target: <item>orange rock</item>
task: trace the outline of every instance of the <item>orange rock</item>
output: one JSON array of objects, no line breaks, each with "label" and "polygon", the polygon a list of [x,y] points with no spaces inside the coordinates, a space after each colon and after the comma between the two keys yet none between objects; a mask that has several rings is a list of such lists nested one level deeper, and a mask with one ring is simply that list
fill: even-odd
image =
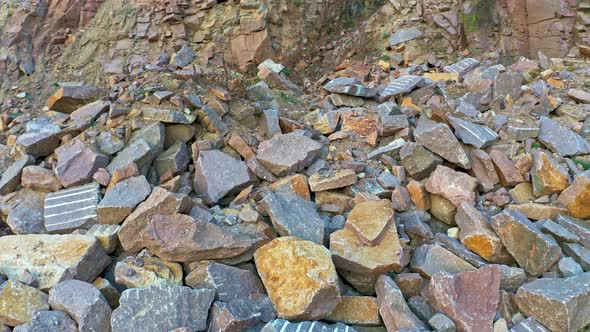
[{"label": "orange rock", "polygon": [[533,193],[538,197],[551,194],[562,191],[568,187],[568,182],[569,176],[567,170],[561,166],[546,153],[542,151],[535,151],[534,156],[534,164],[531,173],[532,179]]},{"label": "orange rock", "polygon": [[423,182],[412,180],[407,184],[407,189],[410,195],[412,201],[418,210],[429,210],[431,206],[431,202],[430,199],[429,194],[426,190]]},{"label": "orange rock", "polygon": [[246,34],[241,34],[231,39],[230,44],[231,53],[233,58],[233,63],[237,65],[240,70],[244,71],[268,58],[272,58],[273,51],[271,46],[270,35],[267,28],[263,30]]},{"label": "orange rock", "polygon": [[529,202],[531,203],[517,204],[507,205],[506,208],[519,211],[527,217],[527,218],[535,220],[548,219],[554,219],[558,213],[567,214],[567,210],[559,207],[554,206],[535,203]]},{"label": "orange rock", "polygon": [[342,131],[349,132],[353,132],[365,140],[368,144],[372,146],[376,146],[377,142],[379,125],[378,127],[379,119],[377,116],[358,116],[342,115],[343,120],[342,127]]},{"label": "orange rock", "polygon": [[249,159],[256,156],[255,155],[255,154],[250,147],[240,135],[236,133],[233,133],[230,138],[228,142],[228,145],[238,152],[244,159]]},{"label": "orange rock", "polygon": [[301,197],[307,200],[310,200],[310,192],[308,184],[307,176],[300,174],[295,174],[295,175],[284,177],[273,183],[268,187],[274,191],[279,191],[286,188],[292,191]]},{"label": "orange rock", "polygon": [[424,77],[432,79],[434,81],[455,81],[455,82],[459,80],[459,74],[457,73],[426,73],[422,76]]},{"label": "orange rock", "polygon": [[333,322],[341,322],[345,324],[359,326],[379,326],[383,324],[379,314],[377,301],[375,297],[365,296],[343,296],[339,303],[329,315],[324,319]]},{"label": "orange rock", "polygon": [[382,236],[385,228],[392,222],[394,216],[394,212],[389,201],[385,200],[381,200],[377,201],[369,201],[358,204],[353,208],[349,215],[345,226],[355,232],[361,242],[368,244],[375,244],[380,242]]},{"label": "orange rock", "polygon": [[573,183],[561,193],[557,201],[561,206],[566,207],[573,217],[584,219],[590,217],[590,172],[586,171],[575,177]]},{"label": "orange rock", "polygon": [[327,204],[339,206],[346,210],[350,209],[353,206],[352,199],[353,198],[347,195],[335,192],[327,191],[324,191],[315,193],[315,200],[316,204],[321,205]]},{"label": "orange rock", "polygon": [[340,300],[340,293],[337,274],[329,252],[326,248],[320,245],[293,237],[281,237],[273,240],[256,251],[254,256],[256,267],[276,311],[279,317],[291,320],[314,320],[321,319],[331,313]]}]

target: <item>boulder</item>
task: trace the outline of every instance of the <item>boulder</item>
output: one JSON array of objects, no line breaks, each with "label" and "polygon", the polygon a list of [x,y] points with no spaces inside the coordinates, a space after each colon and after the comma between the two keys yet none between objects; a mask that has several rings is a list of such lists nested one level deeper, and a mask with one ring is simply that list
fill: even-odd
[{"label": "boulder", "polygon": [[275,175],[280,177],[301,171],[315,161],[319,154],[323,145],[305,136],[292,133],[291,134],[277,135],[271,139],[263,142],[259,145],[257,159],[269,170]]}]

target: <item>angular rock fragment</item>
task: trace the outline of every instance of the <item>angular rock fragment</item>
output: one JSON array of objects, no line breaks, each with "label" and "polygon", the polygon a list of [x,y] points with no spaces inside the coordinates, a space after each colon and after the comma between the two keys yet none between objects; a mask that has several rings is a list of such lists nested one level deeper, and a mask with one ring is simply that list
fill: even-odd
[{"label": "angular rock fragment", "polygon": [[115,267],[115,281],[130,288],[143,287],[166,284],[175,285],[182,285],[182,279],[183,275],[182,266],[177,263],[165,261],[157,257],[143,256],[141,254],[136,257],[132,256],[127,257],[117,263]]},{"label": "angular rock fragment", "polygon": [[562,243],[564,253],[575,260],[576,262],[580,264],[585,271],[590,271],[590,250],[584,247],[577,243]]},{"label": "angular rock fragment", "polygon": [[21,182],[22,186],[26,188],[30,188],[34,190],[46,192],[53,192],[57,191],[61,189],[62,185],[52,171],[43,167],[39,166],[28,166],[23,169],[22,174]]},{"label": "angular rock fragment", "polygon": [[342,296],[340,301],[338,304],[325,320],[333,322],[341,322],[345,324],[359,326],[379,326],[383,324],[379,315],[379,307],[375,297],[363,296]]},{"label": "angular rock fragment", "polygon": [[272,183],[277,181],[277,178],[257,160],[255,156],[251,158],[246,160],[246,164],[252,173],[259,177],[259,178]]},{"label": "angular rock fragment", "polygon": [[400,155],[401,161],[405,169],[413,179],[421,180],[429,176],[435,169],[438,165],[442,164],[442,159],[425,148],[421,145],[413,142],[407,142],[400,151]]},{"label": "angular rock fragment", "polygon": [[100,186],[94,182],[89,184],[62,190],[49,194],[45,197],[44,210],[45,227],[48,232],[57,233],[65,233],[77,229],[88,229],[93,225],[98,223],[97,207],[101,197]]},{"label": "angular rock fragment", "polygon": [[7,168],[2,174],[0,181],[0,195],[5,195],[17,189],[21,182],[21,178],[22,174],[24,168],[35,163],[35,158],[28,155],[26,155],[18,159]]},{"label": "angular rock fragment", "polygon": [[466,169],[471,169],[471,163],[465,151],[447,125],[443,123],[438,123],[429,119],[423,115],[419,119],[414,135],[416,142],[450,162],[458,165]]},{"label": "angular rock fragment", "polygon": [[569,257],[564,257],[559,260],[558,264],[558,268],[561,275],[566,278],[580,274],[584,272],[580,264],[577,263],[573,258]]},{"label": "angular rock fragment", "polygon": [[448,317],[440,313],[437,313],[431,317],[428,322],[429,324],[435,331],[440,332],[454,332],[456,331],[456,327],[453,321]]},{"label": "angular rock fragment", "polygon": [[392,221],[394,217],[394,212],[389,201],[385,200],[381,200],[379,201],[368,201],[357,204],[351,211],[348,216],[345,226],[354,232],[362,243],[373,245],[377,244],[380,242],[386,228]]},{"label": "angular rock fragment", "polygon": [[487,126],[476,124],[466,120],[460,118],[452,117],[448,117],[448,120],[455,130],[456,135],[466,144],[469,144],[479,149],[486,147],[494,143],[499,138],[497,134]]},{"label": "angular rock fragment", "polygon": [[399,138],[397,139],[392,141],[386,145],[380,147],[368,153],[367,154],[367,158],[370,159],[374,159],[382,155],[387,154],[394,155],[400,152],[400,151],[406,142],[403,138]]},{"label": "angular rock fragment", "polygon": [[302,198],[293,192],[278,191],[267,193],[262,201],[266,209],[277,232],[283,236],[295,236],[299,238],[320,244],[323,243],[324,233],[324,223],[317,212],[315,204]]},{"label": "angular rock fragment", "polygon": [[92,281],[99,275],[108,264],[110,260],[101,244],[93,236],[73,235],[15,235],[0,237],[0,273],[7,275],[12,280],[25,281],[27,273],[31,275],[38,281],[38,288],[44,290],[51,288],[57,283],[64,280],[75,279],[85,281]]},{"label": "angular rock fragment", "polygon": [[555,219],[557,223],[565,228],[574,234],[579,238],[579,242],[584,246],[590,249],[590,225],[587,221],[570,217],[566,215],[562,214],[558,214]]},{"label": "angular rock fragment", "polygon": [[317,321],[292,322],[282,319],[277,319],[269,322],[262,328],[261,332],[332,332],[346,331],[349,332],[356,332],[358,331],[354,328],[341,323],[332,324],[328,324]]},{"label": "angular rock fragment", "polygon": [[540,131],[538,139],[552,151],[561,156],[572,156],[590,153],[590,144],[583,138],[574,132],[563,126],[557,122],[547,117],[541,117],[540,124]]},{"label": "angular rock fragment", "polygon": [[179,124],[192,124],[198,117],[194,115],[189,113],[188,114],[182,111],[169,109],[143,108],[142,110],[142,114],[145,119],[159,121],[166,123]]},{"label": "angular rock fragment", "polygon": [[160,285],[143,288],[134,288],[126,290],[121,295],[119,308],[113,311],[111,318],[112,332],[134,332],[145,331],[146,327],[158,331],[170,331],[181,327],[199,331],[204,330],[207,326],[207,320],[208,312],[215,295],[215,291],[208,289],[193,289],[184,286],[168,285]]},{"label": "angular rock fragment", "polygon": [[512,204],[506,205],[506,208],[519,211],[527,217],[527,218],[535,220],[550,219],[554,219],[558,213],[567,213],[567,210],[562,208],[550,205],[537,203],[528,202],[521,204]]},{"label": "angular rock fragment", "polygon": [[99,290],[89,283],[77,280],[66,280],[55,285],[49,292],[49,303],[52,309],[66,312],[76,321],[78,326],[81,331],[110,331],[110,320],[112,311],[108,303]]},{"label": "angular rock fragment", "polygon": [[531,317],[530,317],[526,319],[513,326],[510,330],[512,332],[528,332],[532,331],[537,332],[551,332],[547,328],[538,322],[535,318]]},{"label": "angular rock fragment", "polygon": [[502,212],[492,217],[491,226],[501,239],[503,244],[519,265],[529,273],[535,275],[540,276],[559,260],[561,253],[561,249],[553,239],[545,235],[532,224],[521,212],[507,209]]},{"label": "angular rock fragment", "polygon": [[590,191],[590,171],[585,171],[574,177],[574,180],[571,185],[564,190],[558,197],[557,202],[560,206],[565,207],[574,218],[586,218],[590,217],[590,197],[588,194]]},{"label": "angular rock fragment", "polygon": [[74,131],[82,131],[86,129],[91,126],[94,121],[102,114],[106,112],[110,107],[110,103],[108,102],[99,100],[95,102],[85,105],[79,108],[70,114],[71,123],[67,129]]},{"label": "angular rock fragment", "polygon": [[183,172],[188,167],[189,161],[189,153],[185,144],[181,143],[177,143],[164,152],[153,161],[153,166],[161,182],[171,178]]},{"label": "angular rock fragment", "polygon": [[15,201],[15,205],[11,208],[5,221],[6,223],[14,234],[42,234],[47,233],[44,223],[43,210],[44,201],[46,196],[45,193],[26,189],[18,192],[18,197]]},{"label": "angular rock fragment", "polygon": [[70,113],[82,106],[94,101],[99,97],[101,91],[98,87],[92,86],[86,86],[81,85],[77,86],[61,86],[48,100],[47,105],[51,110],[64,113]]},{"label": "angular rock fragment", "polygon": [[413,75],[406,75],[399,78],[392,80],[390,83],[380,94],[381,98],[385,98],[402,94],[408,93],[423,82],[424,79],[422,77]]},{"label": "angular rock fragment", "polygon": [[477,60],[472,58],[465,58],[449,66],[446,66],[443,68],[445,72],[452,73],[456,73],[462,76],[463,75],[479,66],[480,62],[480,61]]},{"label": "angular rock fragment", "polygon": [[377,295],[377,300],[379,307],[379,312],[388,331],[411,330],[427,330],[426,326],[410,309],[407,304],[401,291],[394,281],[390,277],[383,275],[379,277],[376,283],[375,288]]},{"label": "angular rock fragment", "polygon": [[46,294],[32,287],[23,284],[14,280],[10,280],[5,282],[0,290],[0,323],[10,326],[14,326],[31,322],[36,311],[45,310],[49,310],[48,299]]},{"label": "angular rock fragment", "polygon": [[119,225],[114,225],[96,224],[91,227],[85,234],[95,237],[99,241],[106,251],[108,255],[109,254],[113,253],[117,247],[119,243],[118,238]]},{"label": "angular rock fragment", "polygon": [[[561,225],[556,223],[549,219],[545,219],[538,222],[534,225],[539,228],[542,232],[547,233],[554,237],[557,241],[562,242],[566,242],[575,243],[580,242],[580,238],[575,234],[571,232],[565,227]],[[559,218],[559,216],[556,217]]]},{"label": "angular rock fragment", "polygon": [[521,174],[515,166],[513,162],[507,157],[505,153],[499,150],[491,150],[489,155],[493,162],[498,176],[501,184],[504,186],[514,186],[520,183],[525,181]]},{"label": "angular rock fragment", "polygon": [[458,273],[453,275],[444,272],[433,275],[428,288],[428,296],[434,309],[441,312],[454,321],[457,326],[457,331],[491,331],[498,304],[500,299],[500,269],[496,266],[491,265],[483,267],[475,271],[470,271]]},{"label": "angular rock fragment", "polygon": [[271,139],[260,144],[257,158],[265,167],[278,176],[284,176],[302,170],[313,162],[319,155],[322,144],[304,136],[292,134],[277,135]]},{"label": "angular rock fragment", "polygon": [[355,172],[351,169],[344,169],[331,173],[317,173],[311,176],[308,181],[311,191],[315,192],[328,190],[340,188],[355,184],[357,180],[357,176]]},{"label": "angular rock fragment", "polygon": [[16,145],[17,149],[24,154],[30,155],[36,158],[43,157],[49,155],[54,152],[57,147],[59,146],[60,140],[55,132],[28,132],[19,136],[16,141]]},{"label": "angular rock fragment", "polygon": [[590,272],[581,274],[567,278],[544,278],[533,281],[524,285],[517,291],[515,299],[519,309],[527,316],[533,317],[550,330],[553,331],[578,331],[590,323],[590,307],[588,304],[590,300]]},{"label": "angular rock fragment", "polygon": [[496,76],[494,82],[494,99],[501,99],[503,100],[509,96],[514,100],[518,99],[521,94],[521,87],[523,79],[521,74],[517,72],[510,71],[506,71]]},{"label": "angular rock fragment", "polygon": [[195,191],[199,194],[209,203],[214,204],[225,196],[238,193],[253,183],[254,179],[247,166],[243,161],[234,158],[218,150],[212,150],[210,151],[203,151],[199,152],[199,157],[195,166]]},{"label": "angular rock fragment", "polygon": [[180,49],[180,50],[172,54],[171,58],[170,59],[170,65],[176,67],[185,67],[192,63],[194,59],[194,53],[193,48],[187,45],[183,45]]},{"label": "angular rock fragment", "polygon": [[149,167],[156,156],[157,152],[143,139],[137,139],[129,144],[127,147],[120,151],[117,155],[106,168],[112,175],[117,170],[125,167],[134,162],[140,170],[141,174],[147,174]]},{"label": "angular rock fragment", "polygon": [[107,191],[105,196],[97,206],[97,211],[98,219],[101,224],[119,224],[128,216],[132,213],[136,206],[147,198],[151,192],[151,187],[144,176],[133,177],[118,183]]},{"label": "angular rock fragment", "polygon": [[567,188],[569,176],[566,169],[559,164],[545,152],[538,150],[533,153],[533,165],[531,171],[531,180],[533,188],[533,193],[538,197],[555,193],[560,192]]},{"label": "angular rock fragment", "polygon": [[391,36],[389,44],[391,46],[395,46],[402,43],[418,38],[422,36],[422,32],[417,28],[416,27],[412,27],[410,28],[402,29],[398,31],[397,31]]},{"label": "angular rock fragment", "polygon": [[263,111],[264,126],[266,133],[266,137],[269,139],[273,137],[282,133],[279,123],[279,115],[277,110],[269,109]]},{"label": "angular rock fragment", "polygon": [[322,87],[329,92],[343,94],[361,97],[368,98],[374,98],[377,94],[377,90],[373,88],[369,88],[365,86],[358,80],[354,78],[343,77],[339,77],[329,82]]},{"label": "angular rock fragment", "polygon": [[110,158],[104,154],[94,151],[79,140],[75,139],[71,144],[60,146],[56,151],[58,161],[55,172],[62,185],[66,188],[85,184],[91,181],[94,174],[100,168],[104,168],[109,164]]},{"label": "angular rock fragment", "polygon": [[43,310],[35,313],[31,322],[27,324],[19,325],[14,328],[12,332],[37,332],[48,331],[71,332],[79,332],[75,321],[71,319],[69,315],[61,311],[47,311]]},{"label": "angular rock fragment", "polygon": [[277,313],[281,318],[302,320],[323,318],[335,308],[340,299],[340,293],[337,274],[329,252],[324,246],[292,237],[280,237],[261,247],[257,250],[254,256],[256,267]]},{"label": "angular rock fragment", "polygon": [[430,278],[438,272],[456,273],[475,270],[475,267],[457,256],[441,246],[437,244],[435,245],[425,244],[418,247],[414,250],[410,264],[412,271],[417,272],[426,277]]},{"label": "angular rock fragment", "polygon": [[455,171],[445,166],[439,165],[426,181],[425,186],[426,190],[431,193],[440,195],[448,199],[452,203],[457,206],[464,202],[473,203],[475,198],[475,192],[478,182],[476,179],[462,172]]}]

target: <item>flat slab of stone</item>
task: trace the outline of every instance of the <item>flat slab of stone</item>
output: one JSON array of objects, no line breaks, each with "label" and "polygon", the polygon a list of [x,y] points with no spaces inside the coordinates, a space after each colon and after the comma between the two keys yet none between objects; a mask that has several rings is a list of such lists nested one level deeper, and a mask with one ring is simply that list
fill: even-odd
[{"label": "flat slab of stone", "polygon": [[465,143],[473,146],[479,149],[489,146],[495,142],[500,137],[492,130],[486,126],[478,124],[456,117],[448,117],[448,120],[455,130],[456,135]]},{"label": "flat slab of stone", "polygon": [[460,75],[463,75],[479,66],[480,62],[480,61],[477,60],[472,58],[465,58],[451,65],[447,66],[446,65],[443,69],[444,71],[450,73],[456,73]]},{"label": "flat slab of stone", "polygon": [[23,284],[14,280],[10,280],[2,284],[3,289],[0,289],[0,323],[12,326],[31,322],[36,311],[49,309],[47,293],[46,294],[32,287]]},{"label": "flat slab of stone", "polygon": [[475,270],[475,267],[443,247],[437,244],[433,245],[425,244],[416,248],[413,253],[410,265],[412,270],[419,273],[425,277],[430,278],[437,273],[442,272],[451,273],[449,274]]},{"label": "flat slab of stone", "polygon": [[261,164],[277,176],[282,177],[302,170],[313,163],[318,156],[323,145],[305,136],[294,134],[285,134],[283,135],[277,135],[271,139],[260,143],[257,158]]},{"label": "flat slab of stone", "polygon": [[60,311],[49,311],[43,310],[41,311],[37,311],[30,323],[16,326],[13,330],[13,332],[40,332],[45,331],[74,332],[79,332],[76,324],[67,313]]},{"label": "flat slab of stone", "polygon": [[17,189],[21,182],[21,178],[22,174],[24,168],[35,163],[35,158],[29,155],[25,155],[12,163],[2,174],[0,181],[0,195],[5,195]]},{"label": "flat slab of stone", "polygon": [[416,142],[420,144],[449,162],[456,164],[466,169],[471,169],[471,163],[464,149],[447,125],[443,123],[439,123],[429,119],[424,115],[422,115],[419,120],[416,128],[414,134]]},{"label": "flat slab of stone", "polygon": [[283,319],[276,319],[269,322],[262,328],[261,332],[344,332],[354,332],[358,331],[354,328],[341,323],[332,324],[328,324],[318,321],[291,322],[287,320]]},{"label": "flat slab of stone", "polygon": [[381,275],[377,281],[375,287],[377,295],[377,300],[379,307],[379,312],[388,331],[411,330],[426,330],[427,326],[416,316],[408,306],[400,289],[398,286],[389,276]]},{"label": "flat slab of stone", "polygon": [[100,88],[93,86],[83,86],[64,86],[59,88],[48,100],[47,105],[51,110],[64,113],[70,113],[82,106],[96,100],[100,95]]},{"label": "flat slab of stone", "polygon": [[538,139],[552,151],[561,156],[570,156],[586,154],[590,153],[590,144],[584,138],[553,120],[547,117],[541,117],[540,124],[540,130]]},{"label": "flat slab of stone", "polygon": [[0,237],[0,272],[15,280],[24,280],[29,272],[39,283],[39,289],[46,290],[63,280],[74,279],[85,281],[93,281],[109,263],[110,259],[101,244],[93,236],[79,235],[13,235]]},{"label": "flat slab of stone", "polygon": [[192,124],[197,118],[197,116],[189,113],[188,114],[182,111],[169,109],[143,108],[142,110],[142,114],[145,119],[152,120],[160,121],[165,123],[180,124]]},{"label": "flat slab of stone", "polygon": [[412,75],[406,75],[393,80],[392,80],[388,86],[381,92],[380,97],[385,98],[402,94],[408,93],[416,87],[423,82],[424,78],[420,76]]},{"label": "flat slab of stone", "polygon": [[67,189],[48,194],[45,199],[44,208],[45,227],[49,233],[65,233],[77,229],[88,229],[98,222],[97,206],[101,198],[100,186],[94,182],[87,185],[80,186]]},{"label": "flat slab of stone", "polygon": [[416,39],[422,36],[422,32],[416,27],[412,27],[410,28],[402,29],[397,31],[391,36],[389,44],[391,46],[395,46],[402,43],[415,39]]},{"label": "flat slab of stone", "polygon": [[309,180],[309,184],[311,191],[315,192],[328,190],[340,188],[355,184],[357,181],[357,176],[355,172],[351,169],[344,169],[333,172],[323,173],[317,173],[310,176]]},{"label": "flat slab of stone", "polygon": [[121,294],[120,307],[114,310],[111,317],[112,332],[143,332],[148,327],[155,331],[169,331],[179,328],[189,328],[195,331],[200,331],[205,329],[210,306],[215,296],[215,291],[211,289],[193,289],[183,286],[161,285],[144,288],[127,289]]},{"label": "flat slab of stone", "polygon": [[143,175],[137,177],[133,177],[118,183],[107,191],[104,198],[100,202],[97,207],[97,211],[98,219],[101,224],[120,224],[128,215],[132,213],[136,206],[147,198],[151,192],[151,187],[147,180]]}]

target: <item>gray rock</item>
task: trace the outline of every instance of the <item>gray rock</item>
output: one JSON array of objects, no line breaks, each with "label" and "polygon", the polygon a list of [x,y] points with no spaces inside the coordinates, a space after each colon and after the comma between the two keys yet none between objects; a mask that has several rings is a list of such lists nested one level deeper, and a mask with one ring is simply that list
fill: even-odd
[{"label": "gray rock", "polygon": [[151,187],[144,175],[143,176],[133,177],[118,183],[106,192],[105,196],[97,207],[97,211],[98,219],[101,224],[119,224],[134,210],[136,206],[147,198],[151,192]]},{"label": "gray rock", "polygon": [[389,44],[391,46],[395,46],[400,44],[411,40],[416,39],[422,36],[422,33],[418,28],[414,27],[410,27],[412,28],[408,28],[397,31],[391,36]]},{"label": "gray rock", "polygon": [[11,156],[11,148],[5,145],[1,144],[0,145],[0,174],[3,174],[14,161],[13,160]]},{"label": "gray rock", "polygon": [[566,278],[581,274],[584,272],[582,268],[573,258],[569,257],[564,257],[559,260],[558,265],[558,269],[562,276]]},{"label": "gray rock", "polygon": [[475,270],[475,267],[460,258],[438,244],[435,245],[425,244],[416,248],[412,256],[410,265],[413,272],[418,272],[425,277],[429,278],[439,272],[456,273]]},{"label": "gray rock", "polygon": [[99,241],[106,251],[108,255],[109,254],[113,253],[117,247],[119,243],[118,238],[119,225],[95,224],[86,232],[86,235],[93,236]]},{"label": "gray rock", "polygon": [[421,84],[424,80],[424,78],[420,76],[410,75],[405,75],[391,81],[380,94],[380,98],[387,98],[392,96],[396,96],[402,94],[408,93]]},{"label": "gray rock", "polygon": [[318,321],[289,322],[289,321],[282,319],[277,319],[269,322],[262,328],[261,332],[337,332],[341,331],[348,332],[356,332],[357,330],[353,327],[351,327],[341,323],[332,324],[328,324]]},{"label": "gray rock", "polygon": [[266,138],[269,139],[273,137],[282,133],[279,123],[279,115],[277,110],[273,109],[267,109],[263,111],[264,126],[266,133]]},{"label": "gray rock", "polygon": [[25,155],[12,163],[2,174],[0,181],[0,195],[5,195],[16,190],[19,185],[20,185],[23,168],[24,168],[35,163],[35,158],[29,155]]},{"label": "gray rock", "polygon": [[510,332],[551,332],[541,324],[534,318],[530,317],[526,319],[513,326],[510,330]]},{"label": "gray rock", "polygon": [[474,69],[479,66],[480,62],[480,61],[477,60],[472,58],[465,58],[449,66],[446,66],[442,69],[446,72],[451,73],[456,73],[460,75],[461,76]]},{"label": "gray rock", "polygon": [[267,169],[277,176],[284,176],[301,171],[306,167],[312,164],[319,155],[322,147],[322,144],[302,135],[294,134],[278,135],[269,140],[262,142],[259,146],[257,158]]},{"label": "gray rock", "polygon": [[515,101],[521,94],[522,76],[519,72],[507,71],[496,76],[494,83],[494,99],[500,98],[505,99],[509,94]]},{"label": "gray rock", "polygon": [[185,144],[181,143],[177,143],[164,152],[154,160],[153,165],[160,180],[165,179],[169,179],[185,171],[189,163],[189,153]]},{"label": "gray rock", "polygon": [[395,140],[368,153],[367,154],[367,158],[370,159],[374,159],[382,155],[387,154],[394,155],[398,153],[399,153],[402,148],[406,143],[406,142],[403,138],[399,138]]},{"label": "gray rock", "polygon": [[77,280],[66,280],[55,285],[49,292],[49,304],[53,310],[60,310],[69,314],[77,323],[80,331],[110,331],[110,320],[112,311],[107,301],[97,288],[89,283]]},{"label": "gray rock", "polygon": [[55,172],[59,180],[65,188],[82,185],[91,181],[94,174],[100,168],[104,168],[110,163],[110,158],[102,153],[97,152],[85,145],[82,141],[75,139],[72,143],[59,147],[56,151],[58,162],[55,168]]},{"label": "gray rock", "polygon": [[[568,216],[561,214],[557,214],[556,219],[555,219],[557,223],[565,228],[572,233],[579,237],[580,244],[590,249],[590,225],[586,221]],[[568,242],[575,242],[573,241],[565,241]]]},{"label": "gray rock", "polygon": [[267,193],[262,201],[266,209],[277,232],[283,236],[295,236],[305,240],[311,241],[319,244],[323,244],[324,230],[324,223],[317,211],[314,203],[304,199],[292,192],[284,192],[271,192]]},{"label": "gray rock", "polygon": [[103,132],[98,136],[97,141],[98,145],[101,151],[109,155],[113,155],[121,150],[125,147],[125,141],[110,132]]},{"label": "gray rock", "polygon": [[97,207],[101,197],[100,186],[94,182],[87,185],[75,187],[48,194],[45,199],[44,210],[45,227],[48,232],[57,233],[65,233],[77,229],[88,229],[98,222]]},{"label": "gray rock", "polygon": [[417,180],[421,180],[427,177],[435,170],[437,166],[442,164],[443,160],[439,157],[423,147],[422,145],[412,142],[407,142],[400,151],[400,158],[405,170],[409,173],[412,178]]},{"label": "gray rock", "polygon": [[499,137],[495,132],[488,127],[483,125],[476,124],[466,120],[454,117],[448,117],[448,120],[455,130],[456,135],[466,144],[469,144],[479,149],[489,146],[495,142]]},{"label": "gray rock", "polygon": [[44,214],[43,210],[45,195],[45,193],[35,191],[27,189],[24,189],[19,192],[19,196],[14,207],[10,211],[6,219],[6,223],[14,234],[42,234],[47,232],[44,223]]},{"label": "gray rock", "polygon": [[539,228],[543,233],[549,234],[554,237],[557,241],[562,242],[569,242],[576,243],[580,241],[580,237],[573,233],[563,226],[556,223],[549,219],[545,219],[539,221],[535,223],[535,226]]},{"label": "gray rock", "polygon": [[145,140],[140,139],[131,143],[117,154],[117,155],[106,168],[111,174],[120,169],[132,163],[136,163],[142,174],[147,174],[147,171],[151,163],[156,157],[154,151]]},{"label": "gray rock", "polygon": [[584,138],[553,120],[547,117],[541,117],[540,124],[540,131],[538,139],[552,151],[561,156],[570,156],[586,154],[590,153],[590,145]]},{"label": "gray rock", "polygon": [[436,233],[435,238],[436,244],[438,244],[455,255],[464,260],[475,267],[479,268],[488,264],[488,262],[483,259],[478,255],[473,252],[463,244],[457,239],[449,237],[447,234],[440,233]]},{"label": "gray rock", "polygon": [[192,47],[185,45],[183,45],[179,51],[174,53],[172,56],[170,61],[170,65],[176,67],[184,67],[188,65],[193,62],[195,56]]},{"label": "gray rock", "polygon": [[454,323],[451,319],[444,315],[440,313],[437,313],[433,316],[432,316],[428,322],[429,324],[435,331],[440,332],[454,332],[456,331],[456,327]]},{"label": "gray rock", "polygon": [[222,119],[220,115],[214,110],[210,106],[205,105],[197,110],[198,120],[208,132],[214,133],[218,133],[224,135],[228,133],[229,129]]},{"label": "gray rock", "polygon": [[409,307],[422,321],[426,321],[430,320],[435,313],[428,301],[423,296],[417,295],[409,298],[407,302]]},{"label": "gray rock", "polygon": [[182,111],[169,109],[143,108],[142,110],[142,114],[145,119],[152,120],[160,121],[165,123],[182,124],[192,124],[198,117],[190,113],[186,113]]},{"label": "gray rock", "polygon": [[55,149],[59,146],[60,140],[56,134],[51,132],[28,132],[19,136],[16,141],[16,145],[17,149],[24,154],[30,155],[36,158],[40,157],[44,157],[54,152]]},{"label": "gray rock", "polygon": [[122,294],[120,300],[120,307],[113,311],[111,322],[112,332],[144,332],[147,326],[154,331],[169,331],[181,327],[190,328],[195,331],[200,331],[206,329],[208,312],[215,295],[215,291],[210,289],[192,289],[188,287],[168,285],[160,285],[143,288],[126,289]]},{"label": "gray rock", "polygon": [[195,176],[194,183],[195,191],[203,197],[207,203],[214,204],[227,195],[235,194],[252,184],[254,179],[247,166],[243,161],[234,158],[218,150],[212,150],[208,151],[200,151],[195,167]]},{"label": "gray rock", "polygon": [[383,187],[386,189],[393,189],[399,185],[401,184],[401,180],[396,176],[392,174],[389,172],[382,172],[377,178],[378,181],[381,185]]},{"label": "gray rock", "polygon": [[322,87],[329,92],[343,94],[360,97],[369,98],[374,98],[377,94],[377,90],[373,88],[369,88],[365,86],[358,80],[354,78],[344,77],[339,77],[329,82]]},{"label": "gray rock", "polygon": [[524,284],[527,280],[527,276],[524,270],[520,268],[506,265],[498,265],[500,269],[501,274],[500,285],[500,289],[509,292],[514,292]]},{"label": "gray rock", "polygon": [[465,151],[452,132],[446,124],[433,121],[422,115],[419,120],[414,133],[415,140],[429,150],[435,153],[450,162],[458,165],[466,169],[471,169],[471,163]]},{"label": "gray rock", "polygon": [[92,125],[100,115],[104,113],[110,109],[110,102],[106,101],[99,100],[92,103],[83,106],[79,108],[70,114],[71,122],[67,129],[75,131],[82,131],[86,129]]},{"label": "gray rock", "polygon": [[381,275],[377,281],[375,287],[379,308],[379,312],[388,331],[409,330],[426,330],[427,328],[425,324],[411,311],[407,304],[401,291],[394,281],[389,277],[385,275]]},{"label": "gray rock", "polygon": [[515,299],[518,306],[522,313],[537,320],[552,331],[578,331],[590,323],[590,281],[590,273],[585,273],[564,279],[556,278],[544,278],[533,281],[524,285],[517,291]]},{"label": "gray rock", "polygon": [[562,245],[563,251],[581,265],[584,270],[590,272],[590,250],[576,243],[575,244],[569,243],[563,243]]},{"label": "gray rock", "polygon": [[30,323],[17,326],[13,329],[13,332],[79,332],[75,321],[71,319],[69,315],[61,311],[38,311],[35,315]]}]

